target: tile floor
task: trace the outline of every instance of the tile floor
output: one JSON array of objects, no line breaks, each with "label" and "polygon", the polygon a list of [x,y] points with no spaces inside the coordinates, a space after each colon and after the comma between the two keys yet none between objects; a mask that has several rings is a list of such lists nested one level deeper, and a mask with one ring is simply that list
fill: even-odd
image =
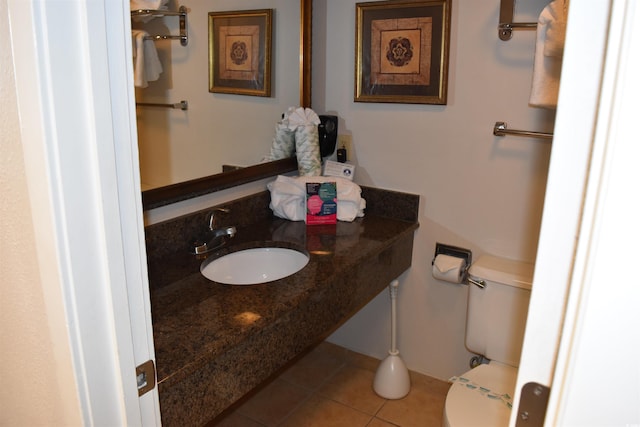
[{"label": "tile floor", "polygon": [[375,372],[379,364],[378,360],[356,353],[327,342],[323,342],[269,383],[255,392],[230,413],[215,422],[216,427],[417,427],[440,427],[444,401],[450,384],[414,372],[410,373],[412,385],[410,393],[401,400],[388,400],[378,396],[372,388]]}]

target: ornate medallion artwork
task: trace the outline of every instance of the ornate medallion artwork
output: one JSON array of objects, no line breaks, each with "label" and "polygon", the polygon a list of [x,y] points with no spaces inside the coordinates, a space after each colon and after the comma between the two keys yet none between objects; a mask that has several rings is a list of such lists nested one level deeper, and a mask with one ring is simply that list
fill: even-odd
[{"label": "ornate medallion artwork", "polygon": [[402,67],[408,64],[411,60],[413,56],[413,47],[409,39],[402,37],[398,38],[395,38],[390,41],[387,49],[387,53],[386,57],[389,62],[393,65],[397,67]]},{"label": "ornate medallion artwork", "polygon": [[417,19],[381,20],[372,22],[372,64],[371,83],[389,85],[430,85],[432,26],[432,17]]},{"label": "ornate medallion artwork", "polygon": [[446,104],[450,10],[450,0],[404,1],[390,0],[392,1],[357,3],[357,19],[356,46],[357,50],[356,71],[356,86],[355,101],[366,102],[384,102]]}]

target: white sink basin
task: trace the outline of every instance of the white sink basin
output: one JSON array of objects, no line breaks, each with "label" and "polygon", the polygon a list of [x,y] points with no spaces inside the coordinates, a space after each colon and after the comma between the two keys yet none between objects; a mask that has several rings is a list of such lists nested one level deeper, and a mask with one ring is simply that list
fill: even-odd
[{"label": "white sink basin", "polygon": [[292,275],[306,266],[309,261],[308,255],[293,249],[273,247],[247,249],[231,253],[215,259],[204,261],[201,267],[201,273],[208,279],[220,283],[234,285],[249,285],[270,282]]}]

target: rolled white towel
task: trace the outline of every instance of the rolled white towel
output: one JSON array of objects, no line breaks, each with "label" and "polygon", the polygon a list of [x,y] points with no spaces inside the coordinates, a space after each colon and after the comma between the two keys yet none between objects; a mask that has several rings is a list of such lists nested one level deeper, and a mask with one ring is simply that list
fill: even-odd
[{"label": "rolled white towel", "polygon": [[276,124],[275,134],[269,154],[262,159],[262,161],[272,161],[292,157],[295,153],[295,132],[291,130],[281,121]]},{"label": "rolled white towel", "polygon": [[279,175],[276,180],[266,185],[271,194],[270,207],[276,216],[294,221],[303,221],[306,216],[306,182],[320,182],[335,181],[337,188],[337,220],[350,222],[359,217],[363,217],[367,202],[361,196],[361,187],[349,180],[338,177],[325,177],[321,176],[309,177],[290,177]]},{"label": "rolled white towel", "polygon": [[322,172],[322,165],[319,142],[319,135],[317,125],[311,124],[301,125],[297,127],[294,134],[295,138],[295,149],[298,165],[299,176],[319,176]]},{"label": "rolled white towel", "polygon": [[295,107],[290,107],[285,114],[282,123],[295,134],[295,151],[298,163],[298,168],[300,176],[319,176],[322,172],[322,162],[319,143],[318,126],[321,122],[319,117],[311,108]]},{"label": "rolled white towel", "polygon": [[134,71],[134,86],[143,88],[147,87],[149,81],[154,81],[158,79],[163,70],[161,63],[159,60],[154,41],[144,39],[149,35],[146,31],[140,30],[132,30],[133,55]]}]

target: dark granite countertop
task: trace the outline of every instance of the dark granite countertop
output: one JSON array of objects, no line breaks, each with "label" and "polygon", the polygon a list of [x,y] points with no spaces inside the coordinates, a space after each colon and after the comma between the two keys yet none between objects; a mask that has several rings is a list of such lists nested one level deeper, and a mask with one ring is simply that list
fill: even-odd
[{"label": "dark granite countertop", "polygon": [[[317,344],[367,303],[410,266],[414,231],[419,227],[417,222],[367,214],[351,223],[339,222],[334,226],[308,226],[303,222],[293,222],[271,217],[238,227],[236,235],[225,248],[210,255],[214,257],[243,248],[275,245],[295,248],[309,253],[310,261],[303,269],[291,276],[265,284],[242,286],[225,285],[213,282],[201,275],[200,268],[203,259],[190,254],[182,247],[172,253],[164,248],[159,255],[149,256],[149,270],[157,375],[163,425],[201,425],[218,415],[226,408],[302,352]],[[161,230],[184,229],[184,224],[177,223]]]},{"label": "dark granite countertop", "polygon": [[152,292],[153,320],[158,382],[163,382],[172,377],[188,374],[204,359],[214,358],[245,339],[268,323],[275,322],[302,299],[310,297],[313,292],[321,293],[326,282],[350,269],[356,269],[362,259],[382,250],[404,234],[417,229],[417,224],[375,217],[369,217],[349,223],[340,222],[335,226],[307,226],[302,222],[293,222],[277,219],[240,230],[227,248],[211,255],[216,256],[232,251],[246,248],[272,245],[293,247],[309,251],[310,263],[296,274],[267,284],[244,286],[225,285],[212,282],[201,275],[199,269],[203,259],[187,253],[174,254],[157,274],[167,277],[183,277]]}]

